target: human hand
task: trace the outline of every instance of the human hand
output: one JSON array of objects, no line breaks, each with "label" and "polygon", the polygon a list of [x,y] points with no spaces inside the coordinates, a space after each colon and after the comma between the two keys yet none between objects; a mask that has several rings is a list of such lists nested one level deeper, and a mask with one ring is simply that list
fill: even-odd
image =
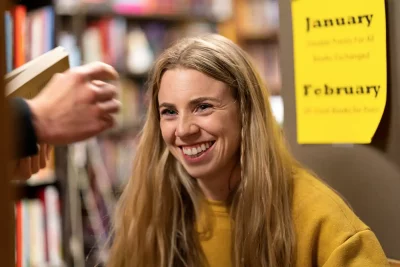
[{"label": "human hand", "polygon": [[117,90],[115,86],[104,81],[114,81],[118,79],[118,75],[114,68],[106,64],[100,62],[96,62],[73,68],[61,74],[55,74],[50,81],[37,97],[27,101],[31,109],[33,116],[33,122],[37,136],[38,142],[56,145],[63,145],[84,140],[96,135],[113,126],[115,122],[112,114],[118,112],[120,107],[120,102],[116,100]]},{"label": "human hand", "polygon": [[24,180],[31,178],[32,175],[37,173],[41,169],[45,168],[46,166],[47,161],[49,158],[49,154],[51,150],[50,146],[46,144],[43,144],[39,146],[37,155],[20,159],[17,163],[16,167],[14,171],[14,176],[19,179],[26,179]]}]

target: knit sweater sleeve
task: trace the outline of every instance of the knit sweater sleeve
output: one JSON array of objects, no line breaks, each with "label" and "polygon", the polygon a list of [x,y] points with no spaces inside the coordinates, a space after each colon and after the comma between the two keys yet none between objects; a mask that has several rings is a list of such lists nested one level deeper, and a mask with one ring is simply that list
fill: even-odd
[{"label": "knit sweater sleeve", "polygon": [[380,245],[377,241],[377,239],[372,231],[368,230],[364,230],[358,232],[352,236],[334,250],[330,255],[328,259],[322,267],[337,267],[341,266],[352,267],[356,267],[360,266],[367,267],[389,267],[389,264],[384,254]]},{"label": "knit sweater sleeve", "polygon": [[341,196],[322,181],[307,174],[296,177],[294,186],[293,213],[293,218],[295,226],[297,246],[296,253],[296,267],[387,267],[389,264],[382,247],[377,238],[369,226],[365,224],[345,202]]}]

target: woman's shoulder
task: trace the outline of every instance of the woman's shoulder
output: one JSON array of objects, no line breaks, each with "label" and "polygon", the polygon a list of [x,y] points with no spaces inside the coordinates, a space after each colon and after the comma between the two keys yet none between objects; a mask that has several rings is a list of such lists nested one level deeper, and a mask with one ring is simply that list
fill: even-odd
[{"label": "woman's shoulder", "polygon": [[292,214],[295,221],[300,220],[310,221],[321,220],[336,220],[340,221],[341,226],[346,228],[351,231],[360,231],[368,228],[357,216],[341,196],[336,191],[323,181],[310,173],[305,171],[301,171],[293,177],[293,210]]},{"label": "woman's shoulder", "polygon": [[[377,266],[388,266],[384,253],[375,235],[371,230],[352,210],[338,193],[321,180],[317,178],[309,173],[303,171],[295,176],[293,182],[293,204],[292,213],[297,242],[297,256],[298,264],[295,266],[314,266],[313,263],[318,262],[317,266],[364,266],[368,267]],[[362,253],[358,252],[362,247]]]}]

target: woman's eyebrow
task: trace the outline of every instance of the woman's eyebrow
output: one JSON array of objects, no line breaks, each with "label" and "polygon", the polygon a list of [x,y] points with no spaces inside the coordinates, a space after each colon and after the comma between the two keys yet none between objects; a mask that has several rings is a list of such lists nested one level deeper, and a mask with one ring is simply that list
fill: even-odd
[{"label": "woman's eyebrow", "polygon": [[202,102],[207,101],[211,101],[219,103],[221,103],[221,100],[217,98],[213,97],[200,97],[193,99],[190,101],[190,105],[196,105],[201,103]]},{"label": "woman's eyebrow", "polygon": [[[192,99],[189,103],[189,105],[194,106],[199,104],[205,101],[212,101],[217,103],[221,103],[221,100],[217,98],[213,97],[197,97],[199,98]],[[164,103],[159,104],[159,108],[165,107],[166,108],[175,108],[175,105],[171,103],[166,102],[162,102]]]},{"label": "woman's eyebrow", "polygon": [[173,108],[176,106],[173,104],[164,102],[160,104],[159,107],[159,108],[163,107],[168,108]]}]

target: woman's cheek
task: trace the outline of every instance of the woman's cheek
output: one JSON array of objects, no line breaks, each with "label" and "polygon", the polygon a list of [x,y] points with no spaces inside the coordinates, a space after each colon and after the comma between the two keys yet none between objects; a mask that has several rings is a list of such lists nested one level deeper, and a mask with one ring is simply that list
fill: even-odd
[{"label": "woman's cheek", "polygon": [[164,121],[165,122],[161,122],[160,125],[162,136],[164,140],[167,144],[174,142],[175,132],[174,127],[172,122]]}]

